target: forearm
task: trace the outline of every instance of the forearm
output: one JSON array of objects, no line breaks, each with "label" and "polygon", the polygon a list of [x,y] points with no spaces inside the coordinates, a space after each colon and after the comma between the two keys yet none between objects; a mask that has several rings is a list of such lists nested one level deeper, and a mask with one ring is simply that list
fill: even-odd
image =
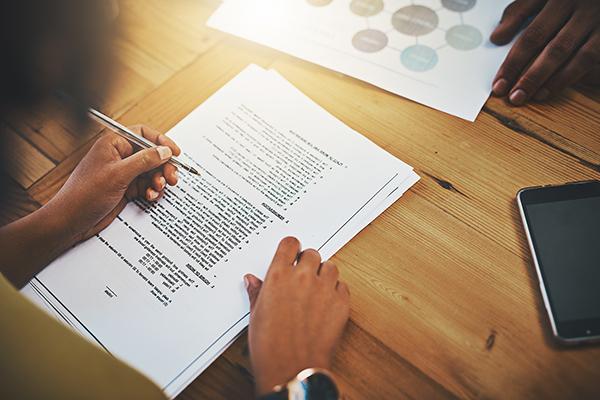
[{"label": "forearm", "polygon": [[52,206],[48,205],[19,220],[0,228],[0,271],[16,288],[21,288],[53,260],[73,245],[75,241],[68,228],[68,224],[62,219],[60,214],[53,211]]}]

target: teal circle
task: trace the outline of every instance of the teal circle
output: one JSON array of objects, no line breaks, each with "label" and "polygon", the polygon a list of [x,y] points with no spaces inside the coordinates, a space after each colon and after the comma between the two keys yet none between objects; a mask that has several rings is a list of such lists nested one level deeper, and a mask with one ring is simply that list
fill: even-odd
[{"label": "teal circle", "polygon": [[483,36],[477,28],[469,25],[458,25],[449,29],[446,33],[446,42],[452,47],[456,49],[465,51],[472,50],[480,46],[483,42]]},{"label": "teal circle", "polygon": [[401,63],[408,69],[415,72],[425,72],[430,70],[436,66],[438,62],[438,56],[436,50],[430,47],[422,45],[415,45],[405,49],[401,54]]}]

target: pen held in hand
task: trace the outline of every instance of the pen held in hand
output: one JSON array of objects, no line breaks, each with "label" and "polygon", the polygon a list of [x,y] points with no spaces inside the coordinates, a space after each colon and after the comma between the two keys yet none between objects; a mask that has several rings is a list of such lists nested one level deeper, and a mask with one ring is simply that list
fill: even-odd
[{"label": "pen held in hand", "polygon": [[[92,118],[104,126],[118,134],[133,143],[143,148],[149,148],[156,147],[156,145],[143,137],[136,134],[126,127],[116,121],[96,110],[89,107],[88,113]],[[175,157],[171,157],[169,163],[181,169],[196,175],[200,175],[196,169],[182,162]]]}]

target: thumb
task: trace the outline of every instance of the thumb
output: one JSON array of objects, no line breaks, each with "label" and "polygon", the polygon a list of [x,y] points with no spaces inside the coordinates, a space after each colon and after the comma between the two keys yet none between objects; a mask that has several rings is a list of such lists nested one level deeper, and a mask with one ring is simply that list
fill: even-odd
[{"label": "thumb", "polygon": [[121,165],[123,169],[123,176],[130,182],[140,175],[156,168],[167,162],[172,157],[172,152],[170,148],[166,146],[159,146],[141,150],[126,158],[121,161]]},{"label": "thumb", "polygon": [[244,281],[250,302],[250,307],[251,313],[254,308],[260,292],[262,285],[262,281],[255,276],[251,274],[244,275]]}]

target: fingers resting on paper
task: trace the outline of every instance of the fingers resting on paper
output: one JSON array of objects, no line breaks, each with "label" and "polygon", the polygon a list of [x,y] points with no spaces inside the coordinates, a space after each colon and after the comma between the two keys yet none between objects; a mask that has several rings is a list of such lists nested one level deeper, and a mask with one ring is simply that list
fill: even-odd
[{"label": "fingers resting on paper", "polygon": [[590,82],[589,77],[594,77],[600,63],[600,2],[593,0],[516,0],[505,9],[501,22],[491,36],[491,41],[498,45],[504,45],[512,41],[517,34],[522,31],[499,70],[494,79],[492,90],[495,96],[507,96],[510,103],[519,107],[531,100],[543,101],[561,92],[566,88],[580,82]]},{"label": "fingers resting on paper", "polygon": [[307,367],[330,368],[333,352],[340,339],[349,315],[349,293],[348,286],[339,280],[339,271],[336,265],[330,261],[323,262],[318,251],[311,249],[302,251],[299,240],[290,236],[280,241],[264,283],[254,275],[249,274],[244,277],[251,309],[249,334],[250,356],[255,374],[258,394],[263,394],[272,389],[274,385],[285,381]]}]

